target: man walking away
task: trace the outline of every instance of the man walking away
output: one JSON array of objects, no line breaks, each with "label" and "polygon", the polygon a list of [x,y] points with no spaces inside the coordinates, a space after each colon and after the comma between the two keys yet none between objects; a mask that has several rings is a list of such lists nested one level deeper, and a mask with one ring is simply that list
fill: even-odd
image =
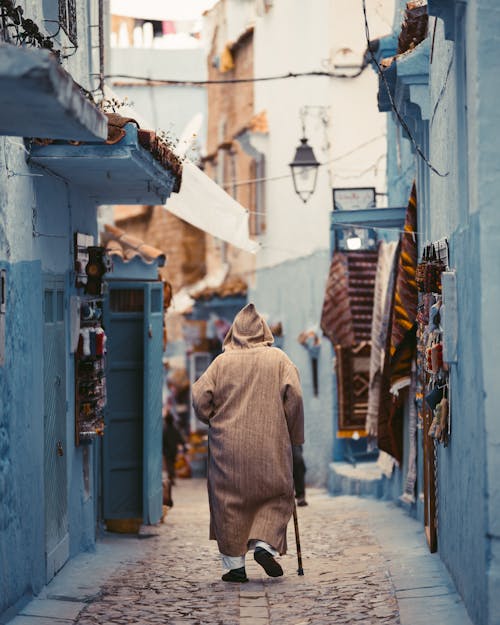
[{"label": "man walking away", "polygon": [[210,512],[210,538],[217,541],[226,573],[221,578],[229,582],[246,582],[245,553],[254,548],[254,558],[271,577],[282,576],[283,570],[274,557],[287,553],[286,529],[294,508],[292,445],[303,445],[304,420],[302,394],[297,368],[282,350],[272,349],[273,337],[268,325],[252,304],[248,304],[237,315],[224,341],[222,352],[192,387],[193,405],[199,419],[209,424],[209,449],[208,488]]}]

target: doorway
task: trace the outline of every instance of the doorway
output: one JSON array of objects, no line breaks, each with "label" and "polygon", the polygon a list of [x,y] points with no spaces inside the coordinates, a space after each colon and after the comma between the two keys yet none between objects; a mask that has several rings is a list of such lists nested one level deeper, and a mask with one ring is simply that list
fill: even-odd
[{"label": "doorway", "polygon": [[66,334],[64,318],[65,304],[64,276],[44,276],[43,307],[44,324],[43,329],[43,371],[44,393],[44,477],[45,523],[46,578],[49,582],[66,562],[69,556],[68,512],[66,434]]}]

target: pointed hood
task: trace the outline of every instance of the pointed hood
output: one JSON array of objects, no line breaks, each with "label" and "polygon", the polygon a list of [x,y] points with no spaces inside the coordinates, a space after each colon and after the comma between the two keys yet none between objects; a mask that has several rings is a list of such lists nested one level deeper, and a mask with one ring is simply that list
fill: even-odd
[{"label": "pointed hood", "polygon": [[232,325],[225,338],[223,345],[223,350],[269,346],[274,342],[272,332],[264,319],[257,311],[254,304],[250,303],[245,306],[236,316]]}]

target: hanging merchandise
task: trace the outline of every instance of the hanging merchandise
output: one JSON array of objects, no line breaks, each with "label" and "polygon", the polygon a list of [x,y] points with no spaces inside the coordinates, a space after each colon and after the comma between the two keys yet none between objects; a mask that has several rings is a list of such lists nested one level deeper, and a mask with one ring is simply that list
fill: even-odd
[{"label": "hanging merchandise", "polygon": [[72,349],[75,353],[75,445],[89,444],[97,436],[102,436],[104,432],[104,408],[106,404],[106,385],[105,370],[106,336],[102,327],[103,295],[106,289],[104,275],[112,269],[112,263],[104,247],[94,246],[94,236],[76,232],[74,236],[75,284],[78,294],[73,296],[72,321]]},{"label": "hanging merchandise", "polygon": [[101,326],[102,310],[102,300],[98,298],[87,298],[80,304],[80,328],[78,345],[75,356],[75,445],[88,444],[97,436],[102,436],[104,432],[104,416],[103,411],[106,404],[106,385],[105,370],[106,334]]},{"label": "hanging merchandise", "polygon": [[443,358],[442,297],[441,275],[448,267],[448,242],[445,239],[425,246],[416,274],[416,280],[419,293],[419,299],[417,319],[418,323],[417,339],[418,343],[418,356],[417,361],[419,377],[419,388],[417,394],[417,402],[419,406],[419,415],[425,433],[437,442],[446,446],[449,440],[450,430],[449,377],[448,368]]}]

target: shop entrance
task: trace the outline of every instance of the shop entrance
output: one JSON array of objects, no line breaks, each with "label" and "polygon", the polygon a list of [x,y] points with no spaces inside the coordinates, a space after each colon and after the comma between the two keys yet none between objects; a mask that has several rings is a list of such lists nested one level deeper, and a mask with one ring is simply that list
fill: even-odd
[{"label": "shop entrance", "polygon": [[126,281],[109,280],[109,295],[104,302],[104,325],[107,337],[107,400],[105,426],[103,441],[103,518],[107,520],[126,519],[146,523],[155,523],[160,520],[162,512],[162,416],[163,292],[162,282]]},{"label": "shop entrance", "polygon": [[66,338],[64,318],[64,276],[45,276],[43,308],[44,320],[43,351],[44,401],[44,477],[45,511],[46,577],[48,583],[69,558],[69,542],[67,504],[66,425]]}]

